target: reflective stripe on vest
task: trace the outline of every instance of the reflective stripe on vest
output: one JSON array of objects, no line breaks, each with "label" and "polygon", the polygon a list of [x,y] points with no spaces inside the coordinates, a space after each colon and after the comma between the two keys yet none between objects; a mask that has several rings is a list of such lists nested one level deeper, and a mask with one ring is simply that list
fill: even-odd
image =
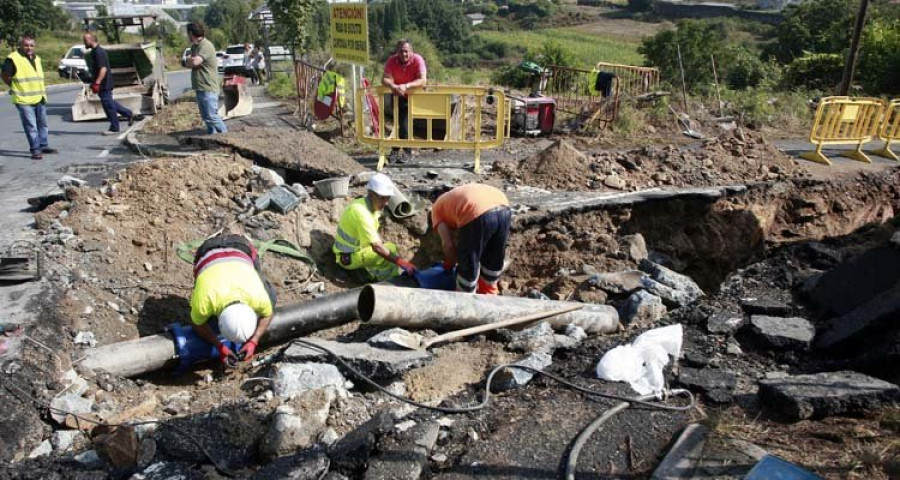
[{"label": "reflective stripe on vest", "polygon": [[35,56],[34,65],[25,57],[15,51],[8,56],[16,68],[16,73],[11,80],[10,91],[10,95],[13,103],[23,105],[34,105],[39,103],[46,98],[46,91],[44,81],[44,76],[40,57]]},{"label": "reflective stripe on vest", "polygon": [[[345,214],[340,219],[335,237],[334,246],[334,250],[341,253],[354,253],[360,250],[361,247],[359,239],[347,232],[350,231],[356,231],[357,229],[350,219],[350,216]],[[380,225],[377,214],[370,212],[364,196],[353,201],[348,205],[347,210],[353,208],[361,203],[363,208],[372,215],[375,215],[376,227],[377,229]]]}]

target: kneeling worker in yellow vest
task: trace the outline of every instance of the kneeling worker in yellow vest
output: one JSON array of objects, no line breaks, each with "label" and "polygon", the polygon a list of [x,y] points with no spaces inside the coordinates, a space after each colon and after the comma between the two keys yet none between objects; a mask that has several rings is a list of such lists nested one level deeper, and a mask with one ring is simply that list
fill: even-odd
[{"label": "kneeling worker in yellow vest", "polygon": [[[275,291],[263,276],[259,256],[253,244],[242,236],[234,234],[224,234],[207,239],[200,247],[195,256],[193,272],[195,283],[190,302],[192,326],[200,337],[217,348],[222,363],[232,364],[238,360],[249,361],[253,356],[260,340],[269,326],[276,301]],[[243,344],[237,354],[220,341],[208,321],[216,316],[218,329],[227,340]]]},{"label": "kneeling worker in yellow vest", "polygon": [[401,270],[411,275],[416,269],[410,262],[399,257],[396,245],[382,240],[379,233],[380,221],[384,209],[396,191],[393,183],[388,176],[379,173],[373,176],[367,184],[366,196],[354,200],[343,211],[335,237],[333,248],[338,265],[347,270],[365,269],[369,281],[383,281],[398,276]]}]

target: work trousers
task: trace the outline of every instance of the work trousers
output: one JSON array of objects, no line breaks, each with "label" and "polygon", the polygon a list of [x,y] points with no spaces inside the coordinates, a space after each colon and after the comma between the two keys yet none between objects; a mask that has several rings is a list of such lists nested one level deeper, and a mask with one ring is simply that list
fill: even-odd
[{"label": "work trousers", "polygon": [[270,299],[273,309],[276,305],[277,296],[274,288],[265,277],[261,267],[261,260],[258,255],[256,249],[251,242],[241,235],[231,234],[225,234],[209,238],[199,247],[194,257],[195,263],[205,255],[212,250],[227,248],[239,250],[250,257],[253,261],[254,267],[261,280]]},{"label": "work trousers", "polygon": [[48,148],[48,123],[46,113],[46,105],[42,103],[32,105],[25,105],[15,104],[19,113],[21,122],[28,141],[31,154],[40,154],[43,148]]},{"label": "work trousers", "polygon": [[127,119],[131,119],[133,115],[132,111],[118,103],[113,98],[113,94],[112,90],[104,89],[100,89],[99,94],[102,107],[106,116],[110,123],[109,131],[114,132],[120,132],[120,125],[118,116],[121,114]]},{"label": "work trousers", "polygon": [[[353,270],[364,269],[367,274],[367,280],[376,282],[385,281],[398,276],[400,273],[399,267],[376,253],[371,246],[366,246],[356,252],[350,253],[336,253],[336,261],[338,265],[347,270]],[[386,242],[383,244],[395,257],[398,251],[397,247],[394,243]]]},{"label": "work trousers", "polygon": [[457,255],[458,259],[457,274],[457,291],[497,294],[498,281],[503,269],[511,222],[511,212],[509,206],[500,206],[486,212],[474,220],[459,229],[458,234]]},{"label": "work trousers", "polygon": [[[410,138],[408,125],[409,115],[409,100],[405,97],[398,97],[398,115],[395,121],[399,124],[395,126],[399,129],[398,134],[398,138],[402,139],[406,139]],[[393,148],[392,152],[398,151],[398,148]],[[393,103],[391,103],[389,108],[393,109]],[[409,152],[409,149],[405,150]]]},{"label": "work trousers", "polygon": [[218,113],[218,92],[214,92],[195,90],[197,102],[201,117],[206,125],[208,134],[221,133],[227,133],[228,130],[224,122]]}]

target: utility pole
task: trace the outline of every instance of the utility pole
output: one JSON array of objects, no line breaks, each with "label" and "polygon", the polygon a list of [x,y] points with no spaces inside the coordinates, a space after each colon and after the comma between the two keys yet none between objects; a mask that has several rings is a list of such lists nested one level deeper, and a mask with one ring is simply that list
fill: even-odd
[{"label": "utility pole", "polygon": [[848,53],[841,83],[839,88],[838,95],[843,96],[847,96],[854,76],[857,60],[859,48],[859,44],[863,29],[865,25],[868,5],[870,0],[860,0],[860,4],[856,18],[856,22],[851,41],[850,49]]}]

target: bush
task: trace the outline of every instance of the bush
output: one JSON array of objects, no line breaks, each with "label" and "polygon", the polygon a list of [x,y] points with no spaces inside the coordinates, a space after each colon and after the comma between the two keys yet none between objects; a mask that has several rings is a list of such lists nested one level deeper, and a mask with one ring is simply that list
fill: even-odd
[{"label": "bush", "polygon": [[900,19],[889,22],[882,19],[876,19],[867,26],[860,55],[857,79],[868,92],[894,94],[900,93]]},{"label": "bush", "polygon": [[[552,41],[545,42],[541,50],[536,52],[529,52],[525,54],[523,61],[533,62],[543,67],[552,65],[559,66],[574,66],[574,55],[560,44]],[[518,66],[505,66],[496,71],[491,77],[492,82],[514,88],[529,88],[534,80],[533,75],[518,68]]]},{"label": "bush", "polygon": [[280,72],[276,72],[273,76],[272,80],[268,83],[266,91],[270,96],[281,99],[295,97],[296,95],[296,86],[292,75]]},{"label": "bush", "polygon": [[793,88],[800,87],[830,91],[834,91],[835,87],[840,84],[844,66],[844,59],[841,54],[833,53],[808,53],[790,62],[785,69],[783,82],[786,87]]}]

